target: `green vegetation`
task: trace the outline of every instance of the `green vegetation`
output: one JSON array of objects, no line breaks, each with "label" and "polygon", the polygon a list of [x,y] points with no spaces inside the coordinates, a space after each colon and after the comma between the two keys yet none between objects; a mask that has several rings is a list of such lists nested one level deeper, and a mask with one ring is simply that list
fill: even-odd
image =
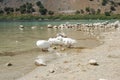
[{"label": "green vegetation", "polygon": [[86,12],[90,12],[90,7],[86,7],[85,11],[86,9]]},{"label": "green vegetation", "polygon": [[48,11],[49,16],[50,15],[53,15],[55,13],[52,11]]},{"label": "green vegetation", "polygon": [[10,7],[5,7],[4,10],[6,13],[6,14],[10,14],[14,12],[14,9]]},{"label": "green vegetation", "polygon": [[1,8],[0,10],[0,14],[4,14],[4,12]]},{"label": "green vegetation", "polygon": [[99,9],[97,9],[97,14],[100,14],[101,12],[101,10]]},{"label": "green vegetation", "polygon": [[47,14],[47,10],[48,9],[44,8],[43,4],[39,1],[35,3],[37,4],[36,5],[39,7],[39,11],[41,15],[46,15]]},{"label": "green vegetation", "polygon": [[98,15],[79,15],[81,14],[74,15],[55,15],[51,16],[49,15],[43,16],[45,15],[41,16],[34,16],[30,14],[28,15],[18,15],[14,16],[16,15],[10,15],[12,14],[8,15],[0,15],[0,20],[57,20],[55,19],[64,20],[73,20],[86,19],[120,19],[120,14],[118,15],[113,15],[108,13],[110,12],[106,12],[104,16],[104,14]]},{"label": "green vegetation", "polygon": [[115,7],[113,6],[111,6],[110,9],[112,11],[116,11]]},{"label": "green vegetation", "polygon": [[105,5],[107,4],[109,0],[103,0],[102,3],[103,6],[107,6]]},{"label": "green vegetation", "polygon": [[44,8],[43,4],[39,1],[35,3],[37,4],[36,5],[40,8]]},{"label": "green vegetation", "polygon": [[110,12],[105,12],[105,16],[110,16],[111,15]]},{"label": "green vegetation", "polygon": [[33,7],[32,9],[33,5],[31,3],[28,3],[21,5],[20,8],[16,8],[16,11],[20,11],[21,14],[29,14],[36,11],[34,9]]},{"label": "green vegetation", "polygon": [[76,14],[80,14],[80,11],[78,10],[74,13]]}]

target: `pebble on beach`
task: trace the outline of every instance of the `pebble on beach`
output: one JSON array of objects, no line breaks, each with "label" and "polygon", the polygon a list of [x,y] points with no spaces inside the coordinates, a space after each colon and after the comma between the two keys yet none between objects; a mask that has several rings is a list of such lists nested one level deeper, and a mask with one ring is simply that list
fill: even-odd
[{"label": "pebble on beach", "polygon": [[98,65],[97,61],[95,59],[91,59],[90,61],[89,59],[89,64],[92,65]]},{"label": "pebble on beach", "polygon": [[42,59],[38,59],[36,60],[35,61],[35,65],[40,66],[47,66],[47,65]]},{"label": "pebble on beach", "polygon": [[61,48],[61,51],[65,51],[65,48]]},{"label": "pebble on beach", "polygon": [[50,69],[49,71],[50,73],[54,73],[56,71],[54,69]]},{"label": "pebble on beach", "polygon": [[12,66],[14,64],[10,63],[6,63],[6,66]]}]

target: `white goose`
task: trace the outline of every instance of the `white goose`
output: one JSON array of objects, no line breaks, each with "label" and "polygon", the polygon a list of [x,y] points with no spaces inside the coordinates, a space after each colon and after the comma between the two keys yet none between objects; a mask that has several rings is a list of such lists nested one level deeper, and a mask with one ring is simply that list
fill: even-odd
[{"label": "white goose", "polygon": [[37,46],[43,50],[41,51],[45,51],[48,50],[48,47],[49,49],[51,44],[47,41],[45,40],[38,40],[36,43]]}]

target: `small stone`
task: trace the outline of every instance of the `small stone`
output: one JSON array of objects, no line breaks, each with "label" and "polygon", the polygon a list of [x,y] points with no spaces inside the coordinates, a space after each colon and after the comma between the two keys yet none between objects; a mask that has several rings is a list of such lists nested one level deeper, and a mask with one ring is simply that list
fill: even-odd
[{"label": "small stone", "polygon": [[92,65],[98,65],[97,61],[93,59],[91,59],[90,61],[89,59],[89,64]]},{"label": "small stone", "polygon": [[49,70],[50,73],[54,73],[56,71],[52,69]]},{"label": "small stone", "polygon": [[61,48],[61,51],[65,51],[65,48]]},{"label": "small stone", "polygon": [[36,61],[35,59],[35,65],[40,66],[46,66],[48,65],[44,62],[45,61],[41,59],[37,59]]},{"label": "small stone", "polygon": [[57,49],[56,45],[55,47],[54,45],[53,49]]},{"label": "small stone", "polygon": [[12,63],[6,63],[6,66],[12,66]]},{"label": "small stone", "polygon": [[64,63],[68,63],[68,61],[64,61]]}]

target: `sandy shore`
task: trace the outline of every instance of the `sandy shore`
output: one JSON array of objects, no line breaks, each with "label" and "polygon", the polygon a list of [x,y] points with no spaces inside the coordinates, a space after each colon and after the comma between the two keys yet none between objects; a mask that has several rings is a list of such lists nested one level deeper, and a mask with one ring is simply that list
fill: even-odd
[{"label": "sandy shore", "polygon": [[[101,79],[110,80],[120,80],[120,45],[120,36],[119,38],[120,32],[118,31],[114,31],[116,32],[109,32],[101,34],[104,38],[105,39],[101,39],[104,43],[104,44],[98,47],[91,49],[85,49],[81,50],[77,49],[71,49],[63,52],[59,52],[61,53],[61,57],[55,58],[54,60],[50,59],[48,59],[49,61],[47,64],[47,66],[40,66],[36,68],[36,69],[24,76],[16,80],[97,80]],[[94,66],[89,64],[88,62],[90,59],[94,59],[98,62],[98,66]],[[49,55],[48,58],[50,57]]]}]

